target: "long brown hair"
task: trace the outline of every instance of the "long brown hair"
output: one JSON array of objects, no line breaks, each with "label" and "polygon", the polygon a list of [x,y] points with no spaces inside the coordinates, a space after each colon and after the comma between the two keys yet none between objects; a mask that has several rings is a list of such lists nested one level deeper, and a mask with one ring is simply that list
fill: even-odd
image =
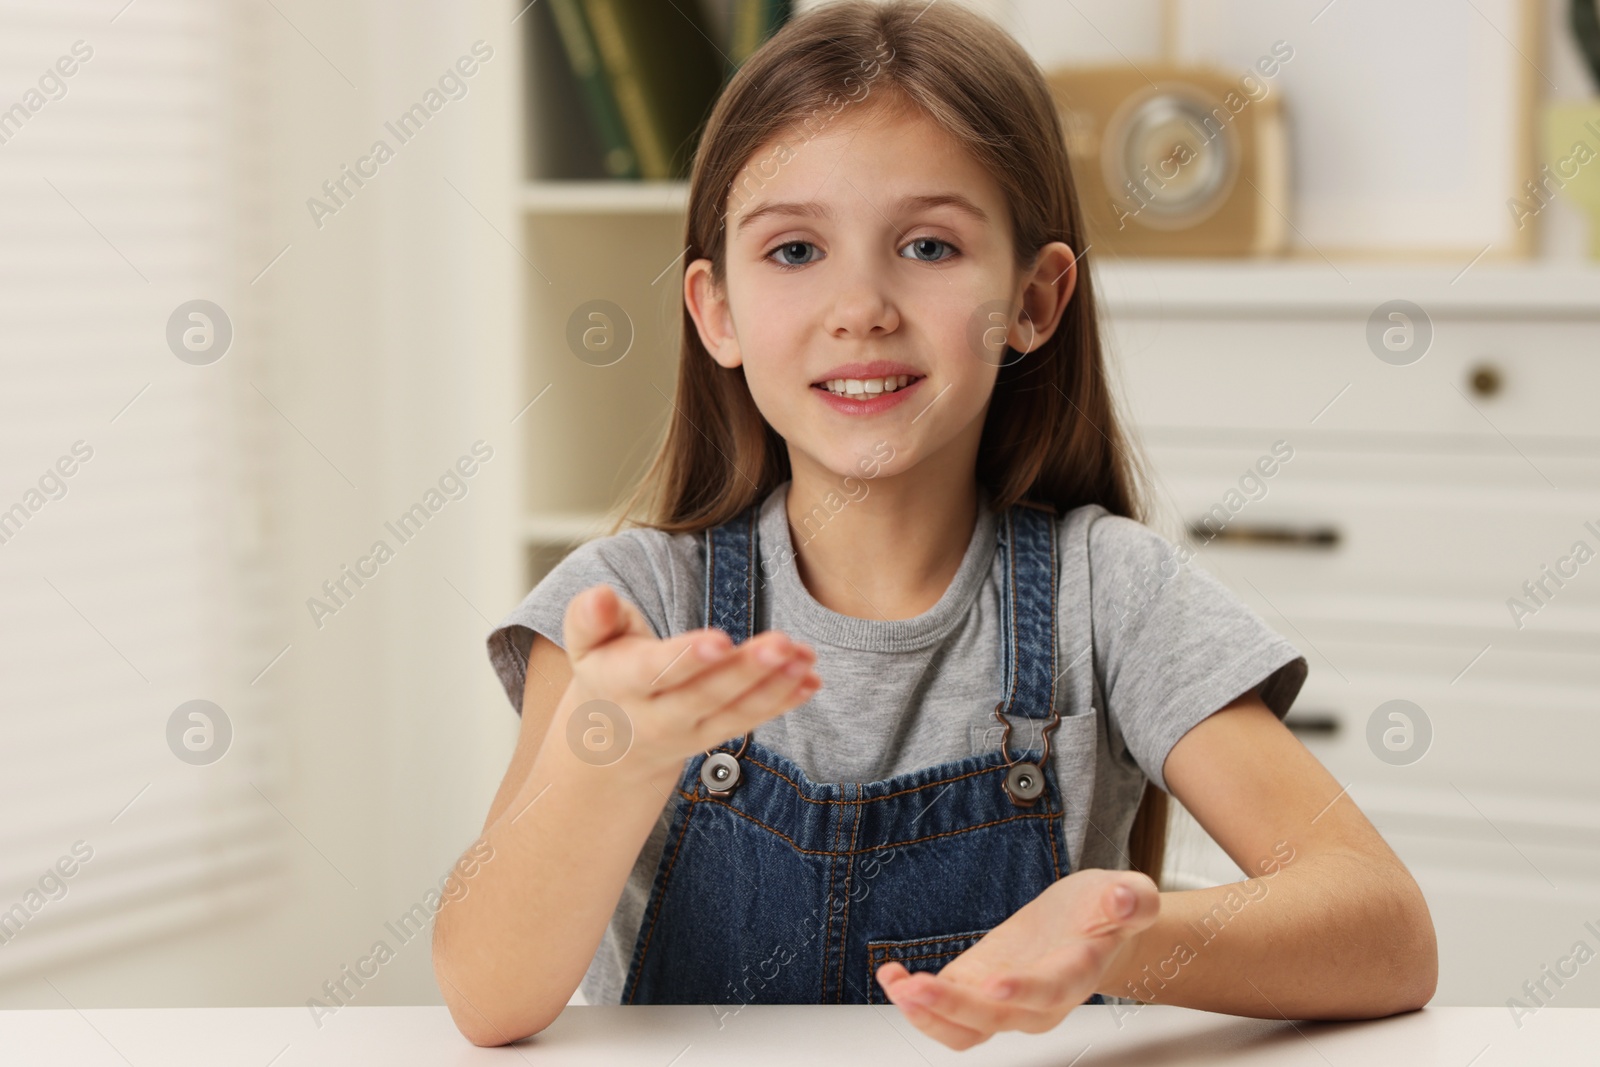
[{"label": "long brown hair", "polygon": [[[689,180],[684,263],[708,258],[716,284],[725,284],[725,217],[737,178],[759,151],[812,135],[842,110],[879,96],[918,107],[959,142],[996,179],[1009,203],[1017,265],[1025,270],[1043,244],[1060,240],[1080,254],[1087,244],[1056,106],[1038,65],[1000,26],[965,7],[915,0],[838,0],[795,17],[743,63],[725,87],[702,129]],[[1084,259],[1060,326],[1034,353],[1000,367],[980,442],[975,473],[998,512],[1020,500],[1051,505],[1060,514],[1089,502],[1142,522],[1144,470],[1121,428],[1104,363],[1091,270]],[[675,401],[663,444],[613,523],[613,533],[644,499],[647,515],[637,523],[671,533],[701,531],[727,521],[791,476],[786,446],[757,409],[740,368],[723,368],[705,351],[691,317],[684,312]],[[1169,797],[1148,781],[1129,839],[1130,866],[1160,882]]]}]

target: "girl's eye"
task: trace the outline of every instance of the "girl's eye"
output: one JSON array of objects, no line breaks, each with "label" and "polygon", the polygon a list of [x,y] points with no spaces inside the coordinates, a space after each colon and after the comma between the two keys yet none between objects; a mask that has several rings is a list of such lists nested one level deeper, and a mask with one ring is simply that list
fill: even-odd
[{"label": "girl's eye", "polygon": [[[781,258],[784,253],[793,252],[798,255],[803,255],[806,249],[816,249],[812,242],[802,241],[789,241],[779,246],[768,253],[768,258],[778,254]],[[796,263],[780,258],[780,261],[774,264],[782,269],[795,269],[806,264],[804,262]]]},{"label": "girl's eye", "polygon": [[[935,255],[941,246],[950,250],[952,254],[956,252],[955,247],[948,242],[932,237],[921,237],[912,240],[904,247],[920,252],[927,252],[931,255]],[[919,255],[915,257],[924,262],[941,262],[950,256],[943,256],[936,259],[923,259]]]},{"label": "girl's eye", "polygon": [[[767,259],[771,260],[775,257],[774,265],[785,270],[793,270],[815,261],[815,255],[805,259],[807,252],[816,253],[816,247],[812,242],[796,240],[783,243],[767,253]],[[953,257],[959,250],[949,242],[933,237],[922,237],[911,240],[904,248],[914,251],[913,258],[921,262],[938,263]],[[941,249],[948,250],[946,255],[939,255]],[[800,260],[796,263],[790,256]]]}]

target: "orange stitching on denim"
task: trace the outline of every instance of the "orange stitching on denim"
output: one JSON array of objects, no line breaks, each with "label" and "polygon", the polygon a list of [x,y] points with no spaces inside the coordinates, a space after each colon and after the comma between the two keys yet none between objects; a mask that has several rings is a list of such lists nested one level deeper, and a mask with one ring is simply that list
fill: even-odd
[{"label": "orange stitching on denim", "polygon": [[[827,958],[833,947],[833,915],[832,904],[835,894],[835,874],[838,861],[837,847],[839,823],[836,817],[834,825],[835,830],[834,839],[835,849],[829,853],[830,857],[828,886],[829,894],[825,918],[824,958],[819,977],[821,982],[819,1003],[827,1003],[827,981],[828,969],[826,965]],[[793,840],[757,820],[752,816],[746,816],[750,820],[768,829],[789,841],[792,847],[798,847]],[[839,953],[843,955],[842,942]]]},{"label": "orange stitching on denim", "polygon": [[[846,859],[845,886],[846,902],[840,928],[840,943],[841,947],[839,964],[840,984],[840,996],[842,1001],[842,986],[844,982],[845,946],[848,936],[848,923],[851,898],[850,891],[854,864],[852,859]],[[855,811],[850,848],[846,856],[854,856],[862,812],[859,806]],[[856,783],[859,794],[860,783]]]},{"label": "orange stitching on denim", "polygon": [[[877,1003],[874,991],[883,992],[881,984],[877,982],[875,976],[876,970],[870,950],[867,959],[867,1000],[869,1004]],[[879,966],[884,961],[880,961]]]},{"label": "orange stitching on denim", "polygon": [[1051,852],[1053,868],[1055,872],[1055,877],[1058,881],[1062,876],[1061,865],[1054,838],[1053,828],[1050,824],[1046,824],[1045,828],[1045,836]]},{"label": "orange stitching on denim", "polygon": [[874,963],[874,950],[870,941],[867,946],[866,967],[867,976],[866,987],[867,1003],[872,1004],[877,1002],[875,998],[875,990],[882,992],[882,985],[876,981],[875,975],[877,967],[887,960],[880,960]]},{"label": "orange stitching on denim", "polygon": [[[1055,841],[1054,827],[1050,824],[1046,824],[1044,828],[1046,840],[1051,854],[1053,867],[1055,871],[1055,877],[1058,881],[1062,877],[1061,864]],[[1053,815],[1061,818],[1064,826],[1064,806],[1059,810],[1052,811]],[[1049,794],[1046,793],[1046,804],[1049,805]],[[1048,773],[1048,768],[1043,769]]]},{"label": "orange stitching on denim", "polygon": [[[892,946],[896,945],[909,947],[940,942],[963,940],[974,935],[970,932],[961,934],[939,936],[909,940],[898,940],[893,942],[879,941],[869,943],[869,951],[875,951],[886,953],[892,951]],[[990,931],[983,931],[978,937],[986,934]],[[877,945],[876,950],[871,946]]]},{"label": "orange stitching on denim", "polygon": [[903,962],[909,960],[932,959],[944,957],[954,957],[960,955],[966,949],[904,956],[890,956],[884,962]]},{"label": "orange stitching on denim", "polygon": [[[630,992],[629,1003],[631,1004],[638,991],[638,986],[647,956],[649,944],[664,901],[665,892],[670,879],[671,872],[684,840],[695,805],[695,798],[688,797],[690,802],[684,813],[684,819],[678,839],[674,844],[673,851],[661,881],[661,892],[654,902],[655,906],[646,935],[639,954],[638,968],[633,977],[633,987]],[[680,796],[686,796],[680,791]]]}]

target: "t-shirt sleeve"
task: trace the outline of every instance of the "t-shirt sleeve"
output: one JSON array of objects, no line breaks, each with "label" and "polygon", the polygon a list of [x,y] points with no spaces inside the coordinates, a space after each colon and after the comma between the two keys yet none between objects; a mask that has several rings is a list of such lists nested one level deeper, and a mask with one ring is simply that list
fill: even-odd
[{"label": "t-shirt sleeve", "polygon": [[1177,548],[1157,532],[1131,518],[1107,514],[1090,526],[1090,545],[1093,630],[1107,713],[1124,751],[1120,754],[1135,761],[1147,778],[1169,793],[1162,769],[1169,752],[1191,728],[1244,693],[1254,690],[1281,721],[1305,682],[1309,667],[1303,654],[1223,584],[1192,561],[1184,563]]},{"label": "t-shirt sleeve", "polygon": [[639,607],[657,637],[668,635],[673,578],[659,531],[631,528],[614,535],[587,541],[567,554],[486,637],[490,661],[512,705],[519,715],[526,681],[527,663],[535,631],[564,648],[564,621],[567,604],[578,593],[598,583],[610,584],[622,598]]}]

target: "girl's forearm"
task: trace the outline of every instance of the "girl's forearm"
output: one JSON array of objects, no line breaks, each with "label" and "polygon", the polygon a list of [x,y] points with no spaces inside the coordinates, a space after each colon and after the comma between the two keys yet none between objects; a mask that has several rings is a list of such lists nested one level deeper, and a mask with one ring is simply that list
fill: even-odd
[{"label": "girl's forearm", "polygon": [[1333,852],[1299,856],[1270,874],[1205,889],[1161,893],[1161,914],[1156,923],[1129,940],[1113,960],[1097,990],[1104,994],[1250,1017],[1301,1019],[1373,1018],[1422,1007],[1433,995],[1438,970],[1435,934],[1427,905],[1410,874],[1397,862],[1376,867],[1365,858]]},{"label": "girl's forearm", "polygon": [[467,881],[467,893],[441,907],[436,916],[433,943],[435,973],[442,993],[461,1031],[478,1045],[501,1045],[544,1029],[558,1016],[581,981],[640,850],[670,795],[673,781],[647,780],[622,771],[620,765],[593,766],[575,757],[561,729],[570,713],[571,688],[552,717],[552,724],[527,779],[512,802],[483,835],[494,853]]}]

